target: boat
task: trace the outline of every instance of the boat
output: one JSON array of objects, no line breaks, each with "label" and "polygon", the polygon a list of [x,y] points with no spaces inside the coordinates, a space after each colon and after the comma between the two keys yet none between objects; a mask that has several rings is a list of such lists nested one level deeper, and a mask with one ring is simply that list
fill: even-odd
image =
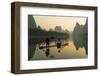
[{"label": "boat", "polygon": [[[47,48],[47,46],[45,46],[41,45],[40,47],[39,45],[39,49]],[[67,45],[68,47],[68,43],[65,43],[60,46],[66,46]],[[49,47],[57,47],[57,45],[49,45]]]}]

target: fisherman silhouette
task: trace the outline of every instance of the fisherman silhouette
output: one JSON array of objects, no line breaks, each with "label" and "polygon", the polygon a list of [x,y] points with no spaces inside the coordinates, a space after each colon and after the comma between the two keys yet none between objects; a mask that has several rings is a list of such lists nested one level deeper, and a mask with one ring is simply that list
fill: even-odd
[{"label": "fisherman silhouette", "polygon": [[61,48],[61,40],[60,39],[61,38],[57,39],[57,48]]},{"label": "fisherman silhouette", "polygon": [[46,41],[46,47],[49,47],[49,38],[46,38],[45,43]]}]

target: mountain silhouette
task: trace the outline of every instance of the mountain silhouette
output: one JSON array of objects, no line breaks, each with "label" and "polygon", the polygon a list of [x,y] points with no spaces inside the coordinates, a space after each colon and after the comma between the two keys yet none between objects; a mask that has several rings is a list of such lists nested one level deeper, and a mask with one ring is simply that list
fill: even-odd
[{"label": "mountain silhouette", "polygon": [[36,23],[34,17],[32,15],[28,15],[28,27],[29,29],[33,29],[36,28]]},{"label": "mountain silhouette", "polygon": [[75,45],[76,46],[76,50],[78,50],[81,46],[81,48],[84,47],[86,51],[85,51],[87,55],[88,53],[88,19],[87,19],[85,24],[83,25],[81,25],[77,22],[72,35],[73,35],[74,46]]}]

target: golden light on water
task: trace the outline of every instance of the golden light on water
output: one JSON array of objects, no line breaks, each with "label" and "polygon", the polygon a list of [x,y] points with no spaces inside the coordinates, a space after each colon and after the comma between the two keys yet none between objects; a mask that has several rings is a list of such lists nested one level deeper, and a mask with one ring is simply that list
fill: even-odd
[{"label": "golden light on water", "polygon": [[[54,59],[69,59],[82,58],[87,58],[87,55],[85,53],[85,48],[79,48],[77,51],[73,42],[74,41],[69,41],[69,45],[68,46],[64,46],[64,49],[63,47],[60,53],[58,53],[57,47],[50,48],[50,55],[52,55],[56,58]],[[46,59],[45,55],[45,51],[41,50],[38,49],[38,47],[35,54],[32,58],[32,60],[45,59],[43,60],[47,59],[51,59],[48,57]]]},{"label": "golden light on water", "polygon": [[37,25],[38,27],[38,25],[44,29],[47,30],[51,29],[49,28],[54,29],[56,25],[57,26],[61,26],[62,29],[65,30],[67,29],[69,31],[73,31],[74,27],[75,27],[76,23],[77,22],[82,25],[84,25],[86,21],[86,17],[74,17],[60,16],[41,16],[43,15],[39,16],[40,15],[35,16],[33,15],[34,18]]}]

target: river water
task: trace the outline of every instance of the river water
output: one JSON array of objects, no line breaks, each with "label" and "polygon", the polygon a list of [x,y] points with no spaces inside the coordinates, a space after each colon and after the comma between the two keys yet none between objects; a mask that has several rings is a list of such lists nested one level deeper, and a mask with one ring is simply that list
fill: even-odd
[{"label": "river water", "polygon": [[[87,58],[86,49],[83,45],[82,48],[80,45],[79,47],[79,43],[77,48],[77,46],[73,40],[74,39],[68,39],[66,40],[62,40],[61,45],[61,46],[59,49],[56,45],[56,41],[54,41],[50,42],[50,46],[49,44],[50,47],[46,47],[46,43],[42,42],[44,43],[38,44],[38,43],[30,45],[31,50],[28,51],[31,51],[31,56],[29,60],[45,60],[60,59],[76,59],[83,58]],[[39,48],[42,46],[44,48]],[[81,41],[80,43],[82,44]]]}]

